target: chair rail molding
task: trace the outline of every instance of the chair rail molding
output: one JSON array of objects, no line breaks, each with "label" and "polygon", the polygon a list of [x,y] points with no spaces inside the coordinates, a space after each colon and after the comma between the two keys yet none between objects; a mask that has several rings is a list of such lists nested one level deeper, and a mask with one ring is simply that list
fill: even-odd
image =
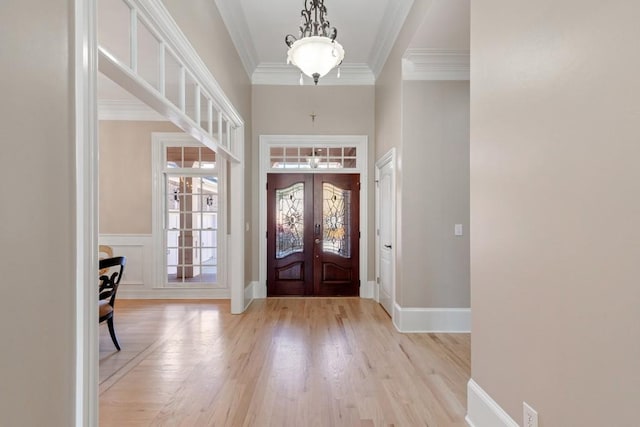
[{"label": "chair rail molding", "polygon": [[424,48],[409,48],[405,53],[402,60],[402,76],[403,80],[432,80],[437,81],[460,80],[470,80],[470,52],[467,50],[423,49]]}]

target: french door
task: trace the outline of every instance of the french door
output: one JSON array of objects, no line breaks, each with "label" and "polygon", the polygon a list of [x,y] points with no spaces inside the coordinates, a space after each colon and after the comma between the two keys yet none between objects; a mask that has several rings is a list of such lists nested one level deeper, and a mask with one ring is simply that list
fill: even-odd
[{"label": "french door", "polygon": [[267,296],[358,296],[360,283],[359,276],[359,174],[267,174]]}]

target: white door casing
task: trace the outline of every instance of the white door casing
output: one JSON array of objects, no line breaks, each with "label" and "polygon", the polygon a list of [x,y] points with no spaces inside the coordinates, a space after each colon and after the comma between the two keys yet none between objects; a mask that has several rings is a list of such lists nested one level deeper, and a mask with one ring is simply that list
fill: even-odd
[{"label": "white door casing", "polygon": [[[368,192],[368,137],[364,135],[260,135],[259,168],[260,166],[259,183],[259,283],[254,294],[254,298],[266,298],[267,256],[266,233],[267,228],[266,193],[267,173],[278,173],[298,172],[307,173],[321,173],[329,171],[333,173],[359,173],[361,185],[360,190],[360,229],[361,233],[360,244],[361,255],[360,260],[360,297],[371,298],[366,292],[368,273],[368,212],[367,208]],[[356,168],[345,169],[275,169],[271,167],[269,151],[272,146],[308,147],[345,147],[352,146],[357,148]]]},{"label": "white door casing", "polygon": [[[228,222],[226,216],[229,195],[226,190],[227,186],[227,175],[226,171],[228,164],[224,158],[216,157],[216,167],[212,169],[179,170],[190,176],[200,176],[215,175],[219,181],[219,204],[218,261],[219,274],[217,284],[212,286],[190,285],[171,286],[167,284],[166,240],[165,229],[165,175],[172,174],[174,170],[165,168],[165,155],[167,147],[199,147],[204,145],[187,134],[179,133],[153,132],[152,137],[152,225],[153,247],[153,288],[173,288],[170,294],[177,298],[230,298],[229,264],[230,260],[228,256]],[[163,296],[168,294],[157,292]]]},{"label": "white door casing", "polygon": [[395,282],[394,278],[395,252],[395,170],[394,166],[395,155],[393,148],[376,163],[376,269],[378,302],[392,317],[395,298]]},{"label": "white door casing", "polygon": [[[97,0],[73,0],[73,74],[76,163],[75,168],[76,235],[75,244],[75,349],[74,426],[98,426],[98,319],[94,293],[88,291],[87,284],[97,280],[96,274],[98,261],[98,179],[97,84],[99,51],[97,36]],[[217,83],[161,2],[149,0],[135,0],[149,14],[147,24],[161,26],[177,52],[198,69],[198,75],[203,75],[216,99],[236,122],[231,143],[220,148],[229,154],[229,198],[230,210],[240,219],[231,223],[228,242],[229,264],[229,282],[231,286],[231,313],[241,313],[244,309],[244,238],[244,199],[244,123]],[[145,94],[144,83],[130,76],[126,79],[133,91]],[[174,109],[155,106],[166,114],[174,114]]]}]

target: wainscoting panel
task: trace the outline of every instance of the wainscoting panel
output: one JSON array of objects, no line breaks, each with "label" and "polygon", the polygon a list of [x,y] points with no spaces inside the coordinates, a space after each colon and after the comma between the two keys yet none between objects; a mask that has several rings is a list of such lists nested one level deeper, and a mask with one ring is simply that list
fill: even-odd
[{"label": "wainscoting panel", "polygon": [[222,285],[204,288],[192,287],[162,287],[162,283],[154,283],[153,244],[152,234],[133,234],[119,235],[113,234],[100,234],[98,244],[111,246],[115,256],[124,256],[128,258],[120,288],[118,292],[118,298],[125,299],[230,299],[230,290]]},{"label": "wainscoting panel", "polygon": [[126,256],[127,262],[121,284],[120,293],[128,289],[139,289],[143,287],[153,288],[152,279],[152,235],[137,235],[129,234],[125,235],[105,234],[99,235],[99,244],[112,247],[114,256]]}]

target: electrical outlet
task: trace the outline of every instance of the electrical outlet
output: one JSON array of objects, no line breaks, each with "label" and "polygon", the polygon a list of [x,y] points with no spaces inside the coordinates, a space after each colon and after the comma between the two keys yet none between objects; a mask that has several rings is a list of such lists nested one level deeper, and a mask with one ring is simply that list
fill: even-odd
[{"label": "electrical outlet", "polygon": [[538,427],[538,413],[529,405],[525,402],[523,402],[523,427]]}]

